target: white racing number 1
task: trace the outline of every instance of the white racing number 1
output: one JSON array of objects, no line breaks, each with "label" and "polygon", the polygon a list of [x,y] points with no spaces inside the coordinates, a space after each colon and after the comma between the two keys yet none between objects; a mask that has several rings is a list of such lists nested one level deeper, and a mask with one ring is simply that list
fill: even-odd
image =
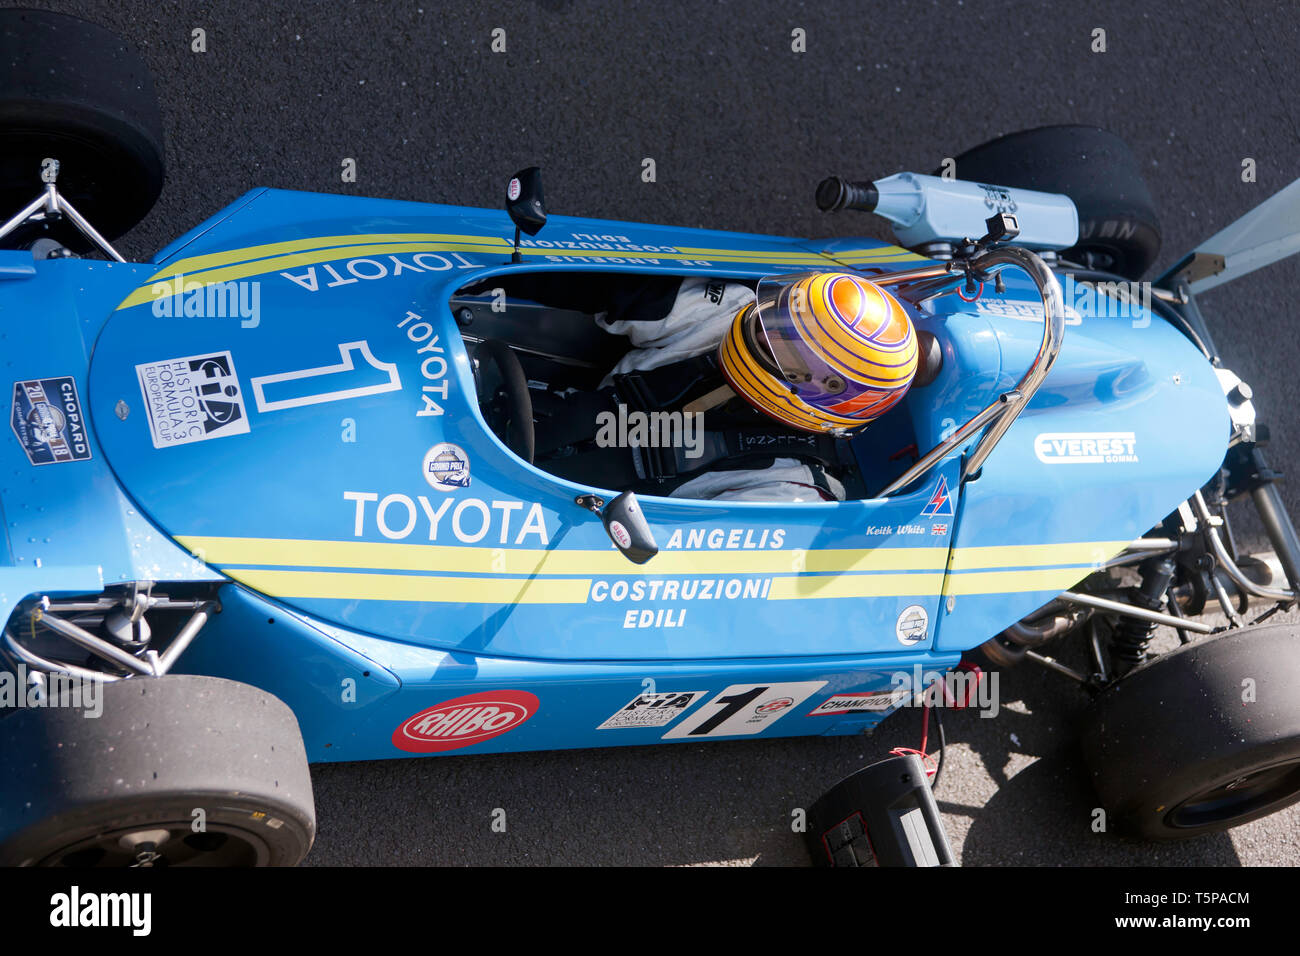
[{"label": "white racing number 1", "polygon": [[396,364],[380,361],[372,354],[366,341],[337,344],[341,361],[337,364],[254,377],[251,381],[258,412],[269,412],[362,397],[401,390],[401,380]]}]

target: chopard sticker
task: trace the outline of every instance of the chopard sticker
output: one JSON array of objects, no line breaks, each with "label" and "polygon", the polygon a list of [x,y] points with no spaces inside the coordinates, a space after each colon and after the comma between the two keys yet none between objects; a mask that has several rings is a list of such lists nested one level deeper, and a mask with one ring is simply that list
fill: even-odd
[{"label": "chopard sticker", "polygon": [[91,459],[92,455],[86,431],[86,423],[73,377],[66,376],[14,383],[11,412],[11,426],[32,465],[42,465]]}]

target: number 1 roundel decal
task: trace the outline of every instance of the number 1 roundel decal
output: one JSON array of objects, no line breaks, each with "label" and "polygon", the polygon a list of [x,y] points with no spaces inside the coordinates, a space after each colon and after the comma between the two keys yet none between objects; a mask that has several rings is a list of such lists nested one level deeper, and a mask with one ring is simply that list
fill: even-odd
[{"label": "number 1 roundel decal", "polygon": [[392,742],[395,747],[408,752],[429,753],[457,749],[480,743],[503,734],[523,724],[535,714],[540,702],[533,693],[515,690],[501,690],[475,693],[442,702],[407,719],[393,733]]},{"label": "number 1 roundel decal", "polygon": [[806,681],[759,684],[738,684],[727,687],[663,735],[663,739],[687,739],[703,737],[751,735],[761,733],[787,713],[797,704],[802,702],[825,686],[826,681]]}]

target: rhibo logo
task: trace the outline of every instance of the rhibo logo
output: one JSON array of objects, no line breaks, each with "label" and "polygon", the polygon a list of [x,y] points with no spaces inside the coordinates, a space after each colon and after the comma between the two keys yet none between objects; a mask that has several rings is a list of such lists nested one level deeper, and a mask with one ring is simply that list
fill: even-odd
[{"label": "rhibo logo", "polygon": [[540,702],[531,692],[513,690],[500,690],[477,693],[442,702],[411,717],[394,731],[392,739],[393,746],[408,752],[427,753],[463,748],[501,735],[523,724],[536,712]]}]

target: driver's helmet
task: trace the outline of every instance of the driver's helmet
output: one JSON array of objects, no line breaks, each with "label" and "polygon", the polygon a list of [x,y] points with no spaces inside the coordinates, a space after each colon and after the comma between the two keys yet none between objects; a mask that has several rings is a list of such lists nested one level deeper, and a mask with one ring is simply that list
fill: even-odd
[{"label": "driver's helmet", "polygon": [[821,272],[769,277],[758,282],[756,301],[740,309],[720,347],[720,366],[731,388],[758,410],[787,425],[811,432],[839,432],[857,428],[882,415],[907,393],[918,366],[917,334],[904,308],[889,292],[864,277],[840,272]]}]

